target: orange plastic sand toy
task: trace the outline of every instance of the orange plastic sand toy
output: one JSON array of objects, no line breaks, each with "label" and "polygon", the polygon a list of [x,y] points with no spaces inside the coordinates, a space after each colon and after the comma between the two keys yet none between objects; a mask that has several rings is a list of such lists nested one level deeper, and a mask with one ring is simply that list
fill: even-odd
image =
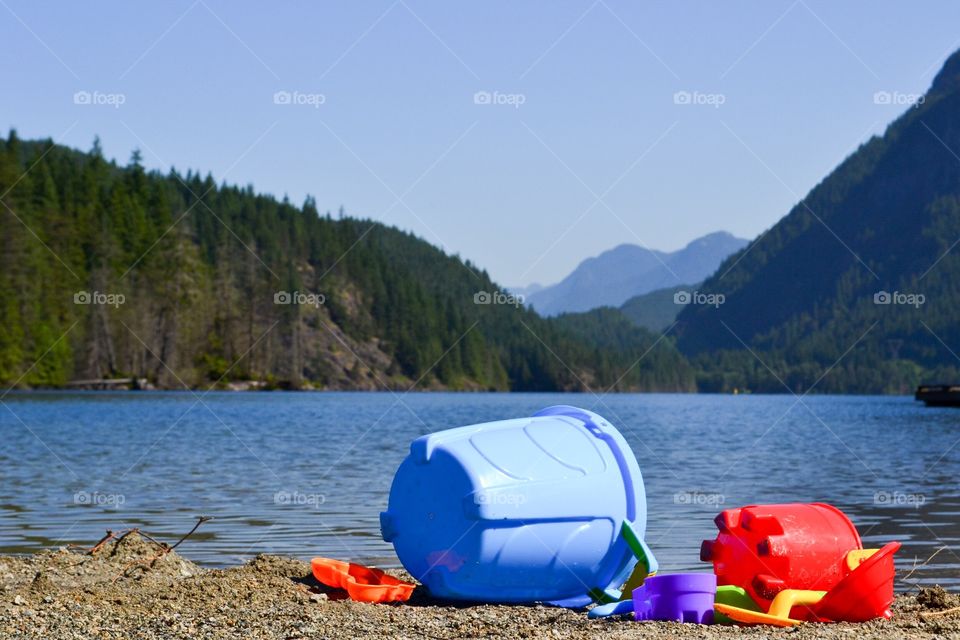
[{"label": "orange plastic sand toy", "polygon": [[346,590],[350,598],[357,601],[382,603],[404,601],[409,599],[416,585],[399,580],[380,570],[339,560],[318,557],[312,559],[311,564],[313,575],[320,582],[330,587]]}]

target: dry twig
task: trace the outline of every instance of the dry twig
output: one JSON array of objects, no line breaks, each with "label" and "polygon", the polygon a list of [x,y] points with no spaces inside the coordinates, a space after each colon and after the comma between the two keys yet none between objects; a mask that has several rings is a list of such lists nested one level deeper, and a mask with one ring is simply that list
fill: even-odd
[{"label": "dry twig", "polygon": [[[213,519],[213,516],[200,516],[192,529],[182,536],[177,542],[172,545],[157,540],[148,536],[144,536],[161,548],[155,555],[144,561],[135,561],[127,564],[114,578],[114,582],[128,575],[132,569],[139,569],[145,572],[150,570],[155,564],[159,560],[168,554],[190,537],[203,523]],[[137,529],[132,529],[127,531],[121,536],[117,538],[117,543],[131,533],[140,531]]]},{"label": "dry twig", "polygon": [[954,607],[940,611],[934,612],[923,612],[918,615],[925,620],[931,618],[939,617],[956,613],[960,612],[960,606]]},{"label": "dry twig", "polygon": [[947,545],[939,548],[922,563],[918,564],[915,561],[912,569],[904,576],[900,580],[906,583],[913,589],[919,589],[920,587],[919,583],[909,583],[908,580],[916,571],[930,563],[939,553],[947,549]]}]

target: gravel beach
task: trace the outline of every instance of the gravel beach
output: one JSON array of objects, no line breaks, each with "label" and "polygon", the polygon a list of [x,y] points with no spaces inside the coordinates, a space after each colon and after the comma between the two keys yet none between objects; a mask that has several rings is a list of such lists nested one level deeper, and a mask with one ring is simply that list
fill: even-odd
[{"label": "gravel beach", "polygon": [[960,604],[960,599],[939,590],[925,590],[917,596],[901,596],[896,602],[894,620],[859,624],[809,624],[790,630],[761,627],[746,628],[632,621],[628,619],[588,620],[584,612],[537,606],[452,606],[434,601],[418,588],[408,604],[380,605],[351,602],[340,592],[327,589],[312,578],[307,562],[262,554],[243,566],[225,569],[204,569],[134,532],[117,541],[109,540],[94,551],[61,549],[24,557],[0,556],[0,638],[345,638],[739,638],[960,638],[960,614],[930,615]]}]

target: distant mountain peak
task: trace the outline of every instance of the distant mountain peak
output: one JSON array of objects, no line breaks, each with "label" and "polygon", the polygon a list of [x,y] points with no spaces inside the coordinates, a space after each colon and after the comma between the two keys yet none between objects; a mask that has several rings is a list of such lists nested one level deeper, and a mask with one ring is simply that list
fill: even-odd
[{"label": "distant mountain peak", "polygon": [[941,69],[935,77],[931,86],[930,93],[937,93],[951,91],[960,86],[960,49],[949,56]]},{"label": "distant mountain peak", "polygon": [[701,241],[717,239],[736,238],[733,234],[727,231],[723,230],[719,230],[704,235],[692,241],[689,244],[696,242],[701,242]]},{"label": "distant mountain peak", "polygon": [[733,242],[740,242],[740,239],[736,238],[731,232],[720,230],[722,231],[715,231],[690,241],[685,247],[686,248],[708,246],[714,243]]},{"label": "distant mountain peak", "polygon": [[748,241],[740,239],[725,231],[717,231],[695,239],[677,251],[666,252],[627,243],[621,244],[584,260],[563,281],[527,295],[527,302],[543,315],[554,315],[562,313],[585,311],[604,306],[619,306],[629,299],[654,290],[702,280],[713,273],[724,259],[746,245]]}]

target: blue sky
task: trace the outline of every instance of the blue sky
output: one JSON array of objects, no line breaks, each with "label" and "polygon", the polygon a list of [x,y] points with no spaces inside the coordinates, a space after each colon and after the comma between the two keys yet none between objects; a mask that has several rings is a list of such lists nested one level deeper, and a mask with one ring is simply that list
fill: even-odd
[{"label": "blue sky", "polygon": [[48,137],[86,150],[98,133],[106,154],[123,162],[139,146],[149,167],[208,170],[219,180],[247,184],[298,203],[311,193],[322,210],[339,208],[399,226],[483,266],[503,285],[558,281],[583,259],[626,241],[669,251],[717,228],[752,238],[770,226],[844,157],[904,110],[913,96],[926,90],[943,61],[959,45],[960,3],[925,3],[792,1],[639,3],[608,0],[565,2],[235,2],[218,1],[55,3],[0,0],[0,26],[5,84],[0,123],[27,137]]}]

